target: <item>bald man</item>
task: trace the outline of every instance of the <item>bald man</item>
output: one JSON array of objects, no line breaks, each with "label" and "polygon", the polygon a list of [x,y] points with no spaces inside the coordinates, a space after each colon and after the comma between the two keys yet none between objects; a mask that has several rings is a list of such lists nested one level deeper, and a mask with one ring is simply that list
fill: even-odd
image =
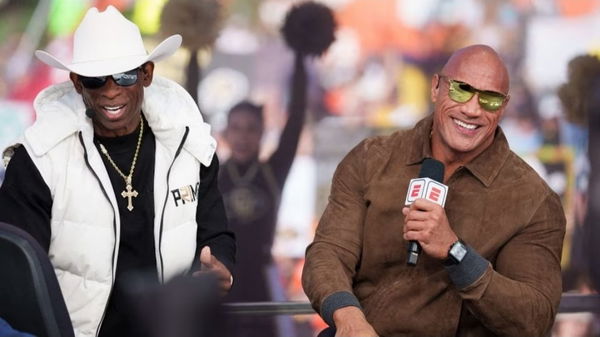
[{"label": "bald man", "polygon": [[[544,336],[551,328],[561,295],[560,259],[565,227],[565,218],[559,198],[529,166],[510,150],[506,139],[498,124],[509,101],[509,76],[506,67],[496,52],[488,46],[474,45],[456,51],[431,82],[431,98],[434,104],[433,114],[420,121],[413,129],[364,140],[343,159],[334,175],[329,203],[319,223],[314,241],[307,249],[303,278],[303,286],[313,306],[331,327],[322,335],[350,336]],[[404,202],[410,179],[418,176],[424,158],[433,158],[445,164],[444,183],[449,187],[445,207],[424,199],[418,199],[406,208]],[[409,240],[420,243],[422,251],[415,267],[407,264]]]}]

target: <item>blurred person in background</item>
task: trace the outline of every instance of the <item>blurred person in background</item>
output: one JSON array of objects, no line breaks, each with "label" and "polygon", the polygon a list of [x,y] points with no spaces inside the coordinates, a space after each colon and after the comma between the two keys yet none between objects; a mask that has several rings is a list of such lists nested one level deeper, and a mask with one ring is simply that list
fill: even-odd
[{"label": "blurred person in background", "polygon": [[142,275],[159,284],[181,275],[215,275],[221,292],[226,293],[231,287],[235,250],[235,238],[229,230],[217,178],[219,165],[215,152],[217,142],[210,136],[210,127],[204,123],[196,105],[187,92],[173,81],[153,75],[154,63],[171,55],[181,45],[181,36],[174,35],[166,39],[149,54],[145,50],[139,28],[110,5],[103,13],[96,8],[89,9],[74,34],[73,60],[64,62],[44,51],[37,51],[36,56],[44,63],[70,72],[70,81],[48,87],[38,95],[34,103],[37,119],[17,144],[4,151],[4,159],[8,164],[4,183],[0,189],[0,220],[27,230],[47,250],[55,271],[77,336],[131,336],[136,322],[129,321],[127,282]]},{"label": "blurred person in background", "polygon": [[[353,149],[339,165],[334,176],[328,205],[319,223],[313,243],[307,248],[303,279],[303,286],[313,306],[330,326],[322,335],[351,336],[388,336],[542,336],[550,331],[561,296],[561,274],[560,259],[565,227],[565,217],[559,198],[531,167],[510,150],[506,138],[498,124],[509,101],[509,75],[504,63],[493,49],[484,45],[474,45],[456,51],[431,81],[431,99],[434,104],[433,114],[422,120],[411,130],[365,140]],[[427,158],[435,158],[445,165],[443,179],[449,190],[445,207],[425,199],[418,199],[408,207],[403,202],[411,178],[418,177],[420,164]],[[407,265],[407,245],[413,239],[423,248],[417,266]]]},{"label": "blurred person in background", "polygon": [[595,153],[600,146],[600,133],[598,132],[600,104],[600,61],[596,56],[588,55],[582,55],[574,58],[568,63],[568,81],[559,88],[558,95],[565,110],[567,120],[575,124],[587,127],[588,131],[587,158],[589,162],[589,174],[587,186],[587,194],[584,199],[585,209],[583,224],[579,222],[575,228],[571,252],[571,265],[572,279],[580,272],[583,279],[589,278],[592,283],[583,285],[573,281],[569,286],[581,288],[590,287],[596,292],[600,289],[600,266],[596,258],[600,253],[598,246],[600,239],[600,211],[598,205],[600,201],[600,181],[598,173],[600,169],[600,157]]},{"label": "blurred person in background", "polygon": [[[219,184],[224,199],[231,230],[235,232],[238,246],[238,263],[235,271],[236,283],[227,297],[229,301],[241,302],[264,301],[272,300],[273,287],[278,286],[279,279],[276,272],[271,253],[273,243],[280,200],[284,185],[295,156],[306,113],[306,74],[303,55],[296,54],[294,71],[292,77],[288,108],[289,116],[281,134],[277,148],[266,161],[259,159],[263,130],[263,107],[247,101],[240,102],[230,109],[224,134],[224,139],[231,149],[231,156],[222,166],[219,177]],[[239,317],[240,324],[238,336],[268,336],[275,332],[273,320],[254,317]]]},{"label": "blurred person in background", "polygon": [[[597,56],[589,55],[580,55],[569,60],[568,67],[567,82],[558,88],[558,95],[566,114],[566,118],[569,122],[587,129],[588,138],[587,149],[587,156],[583,155],[588,164],[581,167],[577,173],[581,180],[588,180],[579,184],[575,198],[575,222],[570,243],[569,261],[564,276],[564,291],[582,294],[597,294],[600,287],[600,266],[596,257],[600,254],[598,247],[600,240],[600,214],[597,206],[600,201],[600,181],[598,174],[600,167],[597,150],[600,145],[600,133],[598,132],[600,104],[600,61]],[[600,318],[597,313],[579,312],[577,313],[562,313],[557,316],[556,325],[553,330],[553,337],[585,337],[598,336],[600,332]]]}]

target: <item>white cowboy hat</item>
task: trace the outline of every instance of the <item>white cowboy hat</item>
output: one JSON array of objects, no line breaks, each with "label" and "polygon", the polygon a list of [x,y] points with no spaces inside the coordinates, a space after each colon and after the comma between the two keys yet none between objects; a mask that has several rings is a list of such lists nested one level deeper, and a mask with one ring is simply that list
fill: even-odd
[{"label": "white cowboy hat", "polygon": [[97,8],[90,8],[75,32],[73,46],[73,57],[70,63],[62,62],[46,51],[38,50],[34,53],[39,60],[51,66],[85,76],[91,77],[112,75],[134,69],[148,61],[158,61],[173,54],[181,44],[183,38],[178,34],[170,36],[163,41],[149,54],[145,50],[139,28],[132,22],[128,20],[113,6],[108,6],[104,12],[99,12]]}]

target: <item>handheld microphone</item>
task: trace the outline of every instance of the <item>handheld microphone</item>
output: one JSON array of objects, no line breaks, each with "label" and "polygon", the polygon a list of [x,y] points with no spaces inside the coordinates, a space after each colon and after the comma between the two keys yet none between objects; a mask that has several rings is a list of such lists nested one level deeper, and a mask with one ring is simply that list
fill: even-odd
[{"label": "handheld microphone", "polygon": [[[419,178],[415,178],[410,181],[405,204],[407,206],[412,204],[417,198],[423,198],[436,203],[444,207],[447,195],[448,187],[442,183],[444,176],[444,164],[437,160],[430,158],[426,158],[423,162],[419,174]],[[418,241],[410,240],[408,247],[408,256],[407,265],[414,266],[417,264],[418,258],[421,251],[421,247]]]}]

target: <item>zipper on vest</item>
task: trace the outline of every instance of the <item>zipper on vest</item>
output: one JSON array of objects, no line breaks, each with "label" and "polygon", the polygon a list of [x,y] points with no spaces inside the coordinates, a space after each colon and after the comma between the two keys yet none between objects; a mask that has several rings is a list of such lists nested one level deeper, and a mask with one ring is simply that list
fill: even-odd
[{"label": "zipper on vest", "polygon": [[[102,184],[98,176],[94,170],[91,166],[89,162],[87,149],[84,143],[82,136],[82,132],[80,130],[79,135],[79,139],[82,145],[84,152],[84,159],[87,166],[93,174],[99,184],[104,195],[110,203],[110,198],[109,198],[105,188]],[[98,336],[101,327],[104,319],[110,298],[112,294],[115,278],[115,265],[111,270],[111,277],[112,281],[109,293],[100,321],[96,330],[96,336]],[[113,229],[115,236],[115,246],[114,244],[111,260],[111,265],[113,262],[115,257],[116,247],[116,235],[117,237],[116,228],[116,214],[113,218]]]},{"label": "zipper on vest", "polygon": [[162,253],[162,239],[163,231],[164,215],[169,195],[169,179],[171,170],[174,163],[180,153],[183,146],[187,138],[189,131],[189,127],[186,126],[186,129],[182,139],[176,151],[173,159],[171,163],[167,172],[166,182],[167,184],[167,190],[162,209],[161,213],[160,228],[159,232],[158,249],[160,261],[160,270],[161,274],[160,276],[162,285],[164,283],[164,265]]}]

